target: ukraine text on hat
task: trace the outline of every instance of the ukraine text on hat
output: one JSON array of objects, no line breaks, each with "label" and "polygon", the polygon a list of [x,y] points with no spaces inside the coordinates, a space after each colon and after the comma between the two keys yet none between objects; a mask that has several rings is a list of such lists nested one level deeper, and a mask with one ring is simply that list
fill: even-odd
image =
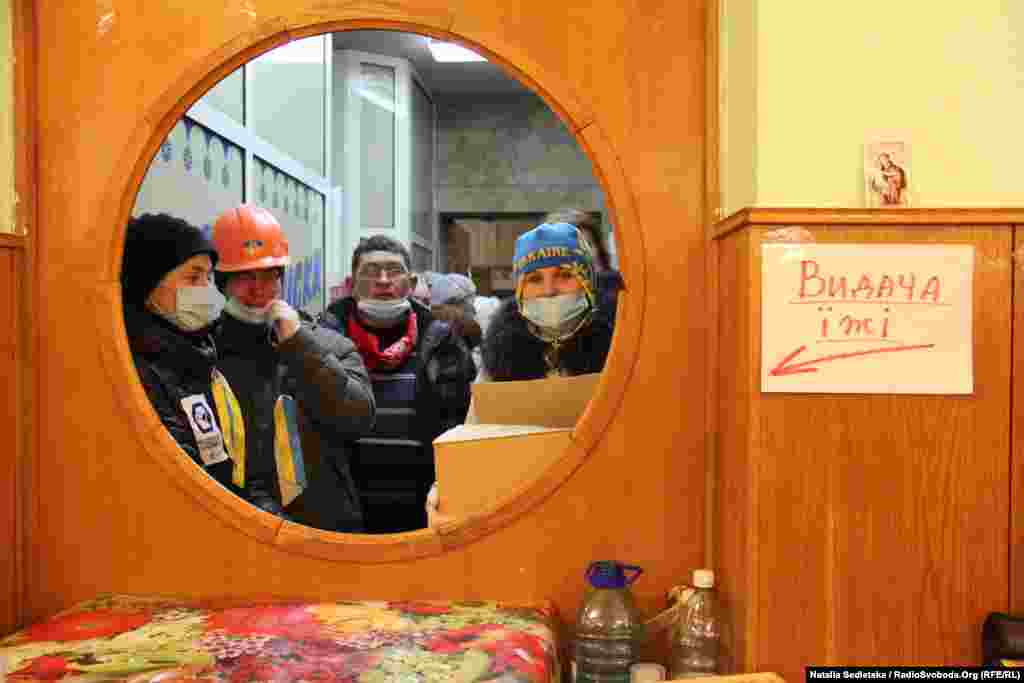
[{"label": "ukraine text on hat", "polygon": [[577,250],[571,250],[567,247],[561,246],[555,247],[545,247],[538,249],[523,256],[516,262],[515,267],[517,271],[521,271],[531,263],[544,259],[562,257],[569,258],[576,254],[581,253]]}]

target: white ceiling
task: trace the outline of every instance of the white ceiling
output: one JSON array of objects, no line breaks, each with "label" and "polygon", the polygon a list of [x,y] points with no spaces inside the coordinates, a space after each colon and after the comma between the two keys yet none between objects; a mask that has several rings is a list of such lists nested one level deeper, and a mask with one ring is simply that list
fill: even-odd
[{"label": "white ceiling", "polygon": [[502,68],[489,62],[449,63],[439,63],[434,61],[427,46],[428,38],[417,34],[378,30],[336,32],[333,37],[335,50],[350,49],[408,59],[433,95],[437,96],[478,95],[501,95],[524,94],[530,92],[516,80],[506,75]]}]

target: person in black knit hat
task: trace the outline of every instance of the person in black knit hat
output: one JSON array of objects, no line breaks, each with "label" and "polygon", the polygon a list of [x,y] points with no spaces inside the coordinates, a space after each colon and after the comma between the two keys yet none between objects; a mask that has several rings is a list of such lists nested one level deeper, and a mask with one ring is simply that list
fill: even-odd
[{"label": "person in black knit hat", "polygon": [[213,244],[196,227],[181,219],[165,214],[145,214],[128,221],[121,275],[122,296],[125,324],[132,356],[142,384],[160,420],[188,456],[221,484],[239,495],[240,491],[233,483],[235,472],[217,410],[217,397],[224,407],[230,408],[231,393],[225,382],[217,384],[215,347],[211,335],[211,326],[219,318],[225,299],[213,285],[212,274],[217,257]]}]

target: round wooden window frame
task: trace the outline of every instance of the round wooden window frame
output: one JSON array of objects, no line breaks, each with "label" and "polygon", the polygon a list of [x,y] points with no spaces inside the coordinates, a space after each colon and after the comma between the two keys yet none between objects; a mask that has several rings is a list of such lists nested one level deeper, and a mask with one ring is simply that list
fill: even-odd
[{"label": "round wooden window frame", "polygon": [[[500,529],[544,501],[579,467],[596,446],[620,407],[637,358],[644,311],[645,255],[632,195],[616,155],[592,112],[576,95],[570,84],[531,60],[525,51],[496,34],[480,40],[454,30],[452,16],[446,13],[426,14],[399,8],[359,7],[351,4],[328,11],[273,18],[241,34],[190,66],[142,118],[127,143],[108,190],[94,232],[100,263],[107,265],[96,317],[98,339],[114,337],[111,344],[101,344],[104,366],[144,449],[180,488],[221,521],[256,540],[316,558],[349,562],[391,562],[431,556],[463,545]],[[188,108],[221,79],[258,55],[297,39],[339,31],[367,29],[403,31],[463,43],[497,63],[540,97],[560,116],[592,163],[615,223],[620,267],[628,287],[620,295],[616,329],[604,372],[593,399],[572,432],[571,444],[543,475],[473,515],[434,528],[389,535],[347,534],[320,530],[284,521],[255,508],[223,488],[186,457],[159,420],[140,383],[128,345],[121,305],[119,277],[125,226],[149,164],[163,140]],[[516,65],[501,55],[514,55]]]}]

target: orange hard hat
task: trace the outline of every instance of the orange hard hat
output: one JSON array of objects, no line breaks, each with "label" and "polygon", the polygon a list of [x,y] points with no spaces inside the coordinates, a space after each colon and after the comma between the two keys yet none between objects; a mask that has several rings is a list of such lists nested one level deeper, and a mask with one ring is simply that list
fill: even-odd
[{"label": "orange hard hat", "polygon": [[233,272],[287,266],[289,262],[288,241],[280,224],[268,210],[257,206],[242,204],[225,212],[217,219],[212,232],[212,239],[218,255],[216,270],[222,272]]}]

